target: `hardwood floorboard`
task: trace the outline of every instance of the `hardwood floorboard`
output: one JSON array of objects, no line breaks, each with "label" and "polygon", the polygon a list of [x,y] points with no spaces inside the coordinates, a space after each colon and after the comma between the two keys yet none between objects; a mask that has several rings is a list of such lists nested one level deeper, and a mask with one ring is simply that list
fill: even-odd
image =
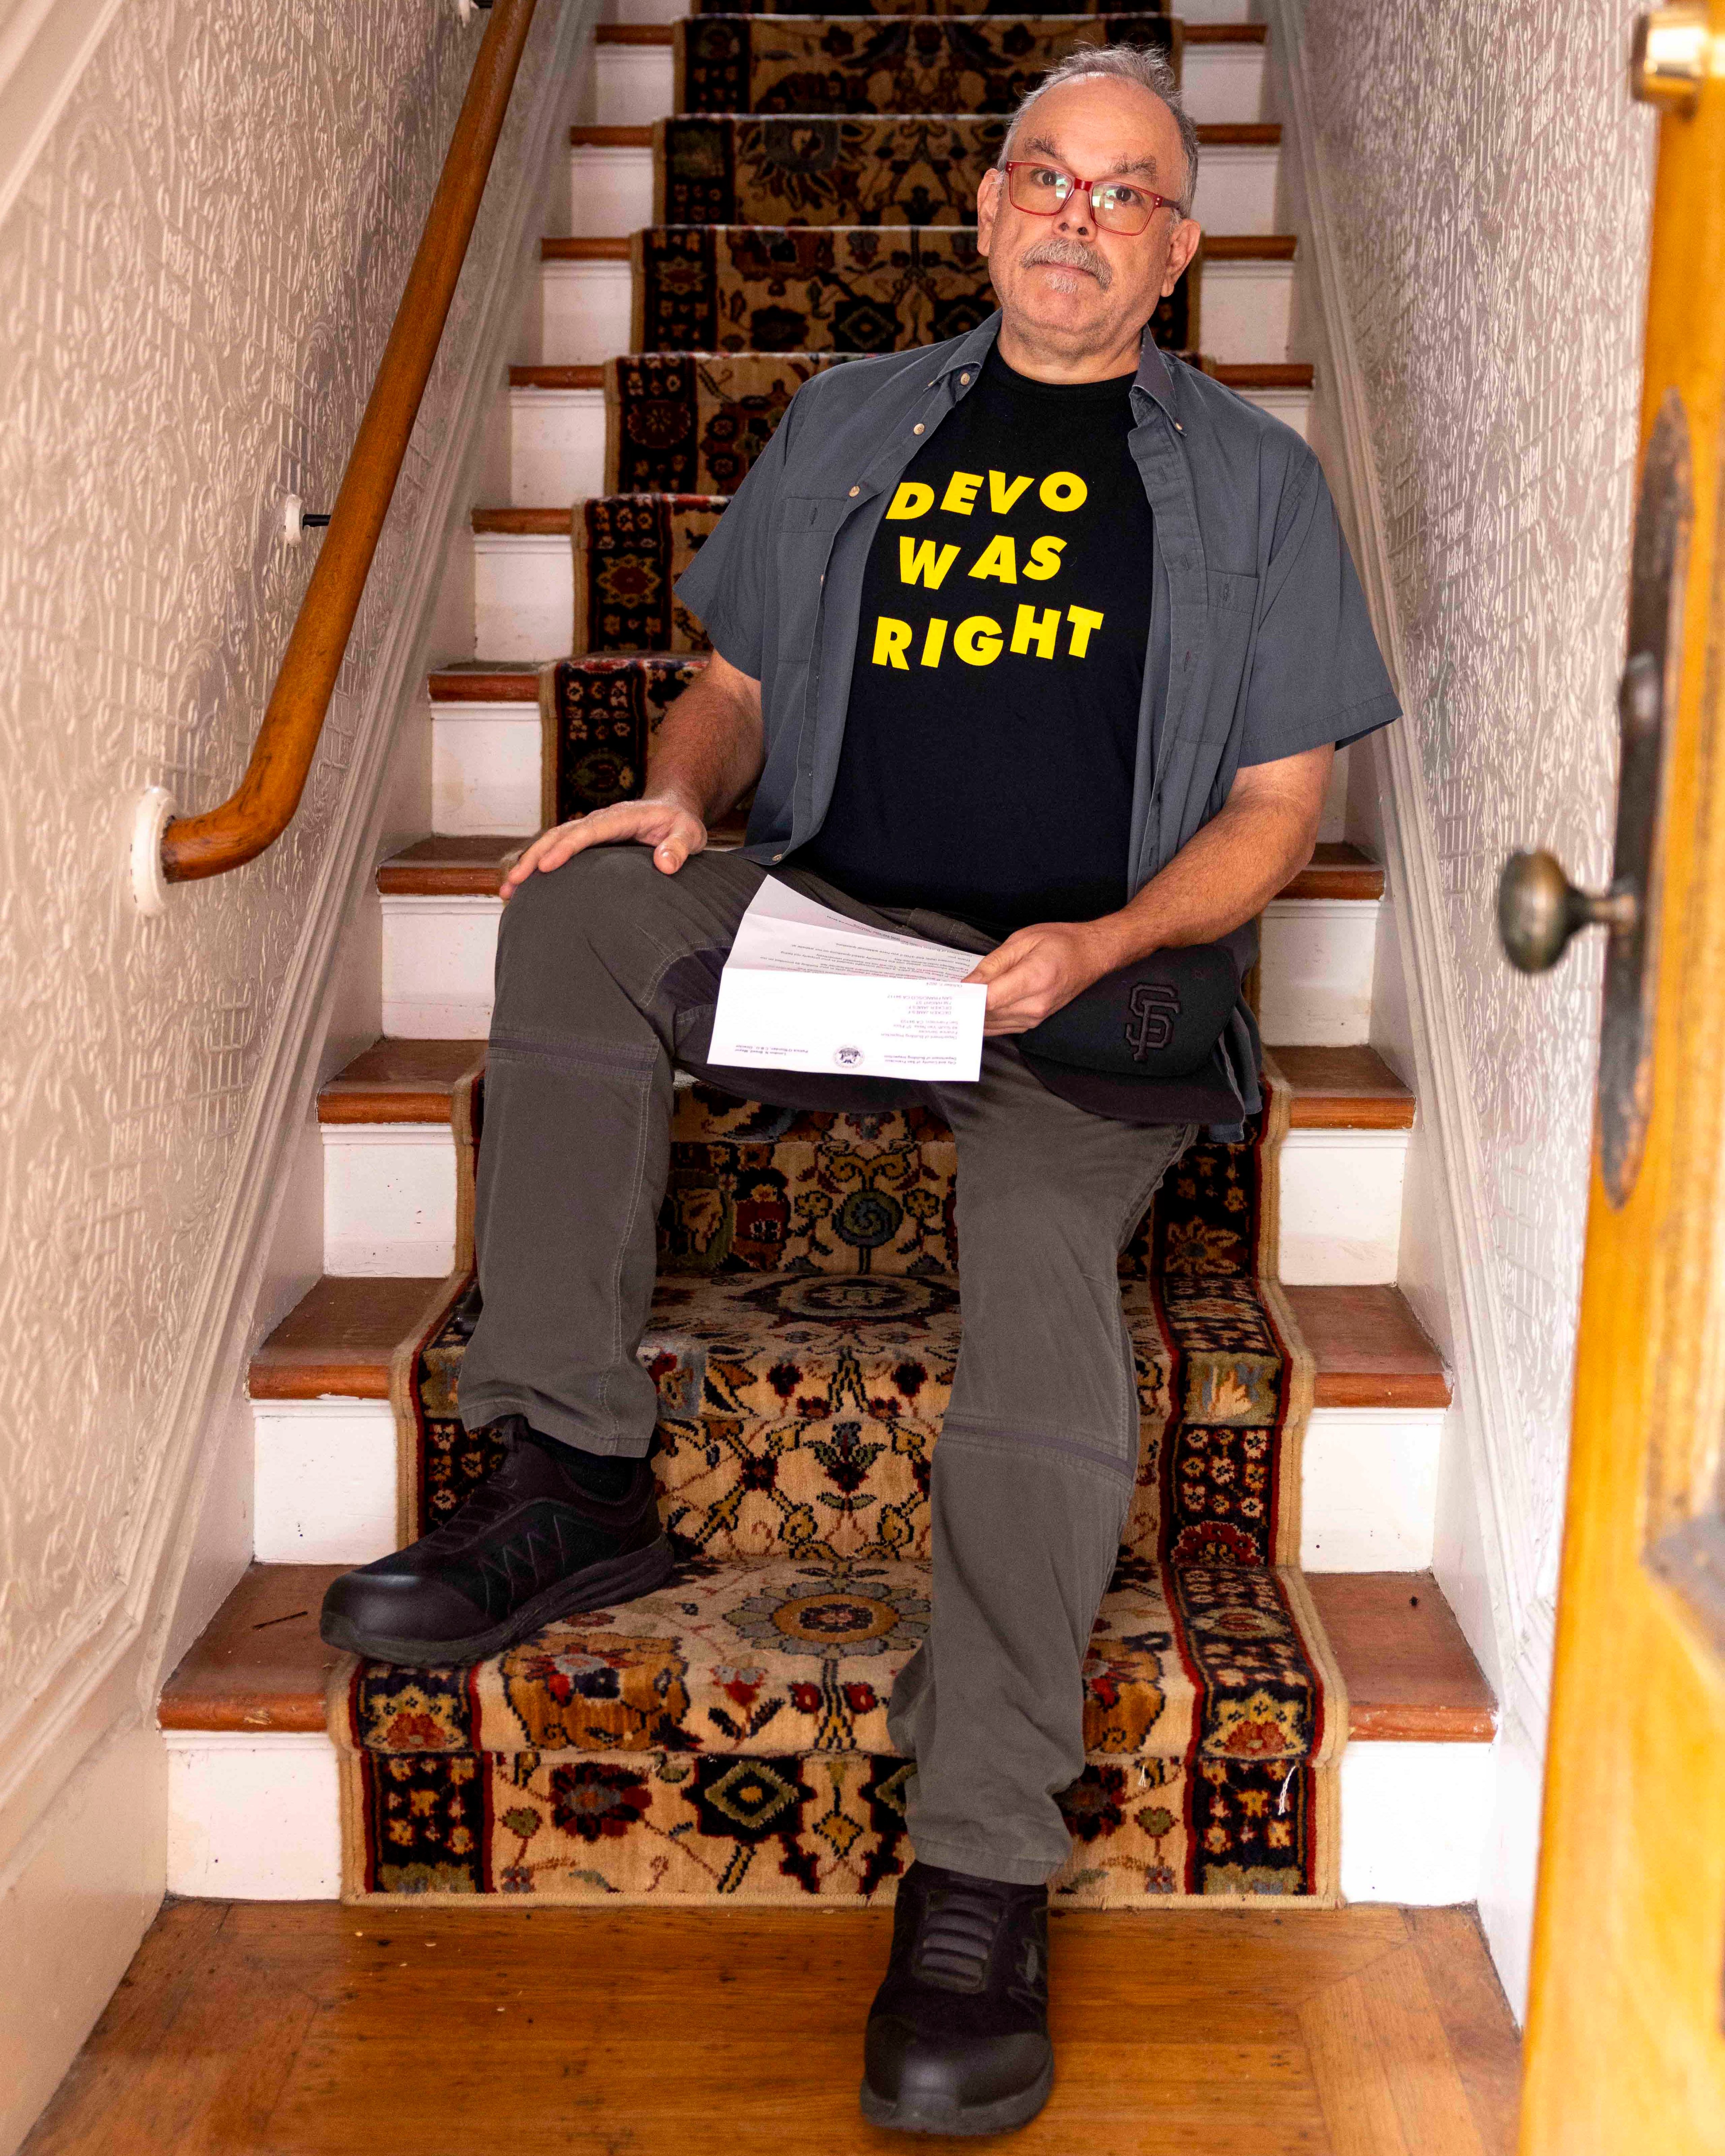
[{"label": "hardwood floorboard", "polygon": [[[508,2148],[602,2156],[720,2156],[766,2147],[776,2156],[849,2156],[910,2145],[867,2127],[855,2109],[861,2028],[891,1933],[887,1912],[351,1910],[331,1904],[167,1905],[26,2148],[25,2156],[255,2151],[281,2156],[470,2156]],[[1040,2156],[1511,2156],[1518,2040],[1470,1916],[1366,1906],[1330,1912],[1186,1912],[1058,1915],[1051,1939],[1058,2080],[1048,2108],[1010,2146]]]}]

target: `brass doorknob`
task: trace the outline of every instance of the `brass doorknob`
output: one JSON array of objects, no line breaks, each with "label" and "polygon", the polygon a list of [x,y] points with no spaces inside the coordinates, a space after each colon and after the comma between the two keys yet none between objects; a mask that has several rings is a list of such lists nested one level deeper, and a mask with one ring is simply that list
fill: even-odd
[{"label": "brass doorknob", "polygon": [[1638,905],[1633,891],[1613,889],[1603,893],[1589,893],[1572,886],[1557,859],[1543,850],[1513,854],[1501,875],[1498,900],[1499,937],[1507,957],[1520,970],[1531,973],[1549,970],[1562,957],[1572,936],[1580,928],[1596,925],[1615,928],[1632,927]]}]

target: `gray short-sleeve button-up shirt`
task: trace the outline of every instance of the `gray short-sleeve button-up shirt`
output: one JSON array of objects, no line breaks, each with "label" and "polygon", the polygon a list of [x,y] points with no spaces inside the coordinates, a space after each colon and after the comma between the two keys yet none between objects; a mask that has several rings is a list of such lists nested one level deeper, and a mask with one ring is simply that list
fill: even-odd
[{"label": "gray short-sleeve button-up shirt", "polygon": [[[1130,447],[1153,513],[1152,610],[1138,726],[1126,903],[1221,808],[1240,767],[1359,737],[1400,715],[1318,460],[1293,431],[1217,382],[1146,341],[1132,387]],[[742,850],[770,865],[811,839],[823,824],[839,763],[868,552],[900,475],[976,379],[999,327],[998,313],[964,337],[921,350],[856,360],[819,373],[803,387],[677,590],[726,660],[762,684],[765,759]],[[1259,1106],[1255,1028],[1243,1004],[1218,1050],[1230,1089],[1246,1111]]]},{"label": "gray short-sleeve button-up shirt", "polygon": [[[1332,499],[1315,455],[1292,430],[1201,372],[1147,343],[1132,388],[1131,449],[1153,512],[1153,598],[1132,818],[1131,896],[1219,810],[1239,767],[1358,737],[1399,715]],[[766,754],[744,850],[766,861],[803,846],[820,829],[839,767],[868,550],[899,476],[973,382],[999,330],[998,314],[965,336],[934,347],[850,362],[817,374],[801,389],[720,522],[678,584],[678,595],[728,661],[762,683]]]}]

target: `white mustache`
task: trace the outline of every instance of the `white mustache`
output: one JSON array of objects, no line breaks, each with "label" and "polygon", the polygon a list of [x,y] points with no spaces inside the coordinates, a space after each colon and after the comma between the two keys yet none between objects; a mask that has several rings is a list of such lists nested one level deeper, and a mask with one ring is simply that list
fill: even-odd
[{"label": "white mustache", "polygon": [[1047,240],[1031,246],[1020,259],[1022,268],[1041,264],[1082,270],[1094,275],[1101,289],[1106,291],[1112,281],[1111,267],[1100,252],[1076,239],[1052,236]]}]

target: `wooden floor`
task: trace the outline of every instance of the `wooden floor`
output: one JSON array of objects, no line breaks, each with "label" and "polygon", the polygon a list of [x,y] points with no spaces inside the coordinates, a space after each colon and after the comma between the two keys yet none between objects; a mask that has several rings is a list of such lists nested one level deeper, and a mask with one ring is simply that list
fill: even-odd
[{"label": "wooden floor", "polygon": [[[887,1912],[367,1912],[331,1905],[192,1902],[165,1907],[103,2019],[26,2148],[28,2156],[269,2151],[288,2156],[490,2156],[490,2152],[581,2151],[604,2156],[827,2156],[927,2145],[867,2128],[855,2109],[862,2021],[882,1967],[891,1920]],[[1471,1911],[1360,1907],[1332,1912],[1063,1913],[1052,1926],[1057,2085],[1047,2110],[1011,2146],[1067,2156],[1508,2156],[1513,2143],[1518,2044]]]}]

